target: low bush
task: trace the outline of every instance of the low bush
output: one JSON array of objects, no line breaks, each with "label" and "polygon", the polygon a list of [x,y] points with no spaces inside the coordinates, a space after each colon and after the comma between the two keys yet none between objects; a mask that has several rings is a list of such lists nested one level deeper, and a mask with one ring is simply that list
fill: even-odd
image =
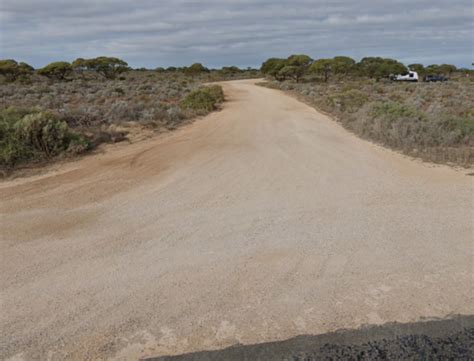
[{"label": "low bush", "polygon": [[49,112],[36,109],[20,109],[11,107],[0,111],[0,168],[7,169],[12,167],[19,163],[34,160],[48,159],[64,153],[81,153],[89,148],[89,143],[86,137],[82,136],[71,131],[66,122],[62,121],[55,115]]},{"label": "low bush", "polygon": [[188,109],[203,113],[207,113],[212,111],[216,109],[219,103],[223,102],[224,98],[224,95],[221,87],[216,85],[211,86],[207,86],[198,88],[194,90],[185,97],[182,102],[182,106],[186,109]]},{"label": "low bush", "polygon": [[[0,87],[0,150],[1,154],[0,167],[13,167],[18,164],[41,159],[50,159],[58,156],[79,153],[93,148],[102,143],[116,142],[124,139],[127,134],[115,131],[123,125],[142,126],[160,130],[174,129],[197,115],[203,115],[215,109],[224,99],[222,88],[216,85],[201,86],[202,82],[207,82],[221,76],[219,72],[204,73],[190,79],[181,72],[129,71],[109,80],[93,78],[86,69],[80,78],[72,76],[66,81],[59,81],[40,76],[32,77],[32,84],[25,84],[17,81],[2,83]],[[32,130],[38,125],[38,115],[32,116],[23,122],[24,132],[22,140],[17,139],[18,132],[14,130],[24,116],[43,112],[42,117],[54,117],[56,121],[49,119],[46,138],[26,137],[27,129]],[[40,145],[40,151],[24,144],[28,138],[31,144]],[[68,143],[67,148],[61,139]],[[65,139],[61,138],[63,129]],[[47,143],[51,138],[54,143]]]},{"label": "low bush", "polygon": [[355,112],[361,108],[369,99],[367,95],[359,90],[355,89],[350,89],[334,95],[328,97],[328,101],[332,103],[333,106],[339,108],[339,110],[343,112],[347,111],[347,112],[351,113]]},{"label": "low bush", "polygon": [[361,80],[349,81],[345,80],[339,82],[317,83],[272,82],[263,84],[272,88],[295,92],[310,104],[333,115],[343,126],[360,136],[423,159],[436,162],[447,162],[470,167],[474,164],[474,97],[474,84],[470,82],[451,82],[440,84],[398,84]]},{"label": "low bush", "polygon": [[410,106],[403,104],[395,102],[382,102],[374,104],[370,112],[370,115],[375,118],[381,118],[385,119],[390,122],[392,122],[401,119],[405,119],[409,121],[426,120],[426,117],[424,113]]}]

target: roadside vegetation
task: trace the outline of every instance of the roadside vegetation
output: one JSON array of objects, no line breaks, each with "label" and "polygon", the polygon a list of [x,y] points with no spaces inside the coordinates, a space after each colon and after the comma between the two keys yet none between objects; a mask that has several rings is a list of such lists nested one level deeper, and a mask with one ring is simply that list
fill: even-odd
[{"label": "roadside vegetation", "polygon": [[218,109],[225,97],[219,85],[203,85],[206,83],[230,79],[254,78],[260,76],[259,71],[254,69],[242,70],[236,67],[227,67],[217,70],[211,70],[198,63],[185,68],[130,69],[125,61],[116,58],[100,57],[92,59],[78,59],[73,62],[55,62],[36,70],[27,64],[10,60],[0,60],[0,176],[9,174],[14,168],[48,162],[60,158],[75,156],[92,150],[101,144],[126,140],[128,131],[133,127],[142,127],[159,131],[171,130],[192,119]]},{"label": "roadside vegetation", "polygon": [[[408,67],[394,59],[375,58],[363,58],[359,63],[348,57],[340,56],[330,59],[322,59],[314,60],[305,55],[294,55],[286,59],[271,58],[262,64],[261,70],[269,81],[261,85],[291,92],[309,104],[329,114],[346,128],[358,135],[409,155],[418,157],[428,161],[470,166],[474,165],[474,84],[474,71],[466,69],[459,69],[449,64],[424,66],[420,64],[412,64]],[[418,72],[420,79],[427,75],[441,75],[450,79],[446,82],[432,83],[421,82],[412,83],[392,82],[388,79],[390,75],[404,73],[410,69]],[[298,64],[300,70],[293,69],[293,73],[283,69],[289,66],[295,58],[306,59]]]}]

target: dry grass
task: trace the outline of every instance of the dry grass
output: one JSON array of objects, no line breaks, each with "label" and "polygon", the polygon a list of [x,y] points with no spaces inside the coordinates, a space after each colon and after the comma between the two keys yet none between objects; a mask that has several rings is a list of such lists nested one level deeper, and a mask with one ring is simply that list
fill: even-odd
[{"label": "dry grass", "polygon": [[452,81],[444,83],[413,83],[407,84],[361,80],[327,83],[318,83],[314,82],[297,84],[289,82],[275,82],[265,83],[266,86],[292,92],[303,98],[303,100],[321,110],[329,113],[346,128],[359,135],[410,155],[429,161],[455,164],[465,166],[474,165],[474,92],[474,81]]}]

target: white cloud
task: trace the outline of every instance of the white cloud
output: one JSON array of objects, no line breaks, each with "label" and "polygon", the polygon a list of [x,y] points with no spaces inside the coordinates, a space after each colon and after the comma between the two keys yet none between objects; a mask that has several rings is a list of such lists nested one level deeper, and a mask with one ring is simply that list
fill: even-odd
[{"label": "white cloud", "polygon": [[64,0],[2,0],[0,7],[1,27],[0,57],[18,59],[39,66],[57,59],[71,60],[80,56],[112,55],[122,57],[133,66],[184,65],[200,60],[211,66],[234,64],[242,66],[258,65],[269,56],[286,56],[292,53],[307,53],[316,58],[341,54],[357,57],[375,55],[395,57],[405,61],[448,62],[466,66],[472,63],[473,7],[471,0],[395,0],[389,1],[353,0],[294,0],[290,1],[268,0],[176,0],[172,1],[156,0],[78,0],[71,2]]}]

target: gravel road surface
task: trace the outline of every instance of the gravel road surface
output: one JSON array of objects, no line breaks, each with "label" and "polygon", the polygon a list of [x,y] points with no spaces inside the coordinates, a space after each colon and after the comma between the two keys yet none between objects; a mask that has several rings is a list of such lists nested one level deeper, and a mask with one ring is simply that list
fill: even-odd
[{"label": "gravel road surface", "polygon": [[228,101],[222,110],[171,133],[131,144],[110,146],[105,152],[53,167],[43,174],[0,182],[0,283],[1,289],[0,336],[0,359],[37,360],[133,359],[219,349],[233,345],[280,341],[300,335],[316,335],[343,329],[394,322],[414,322],[427,318],[474,314],[473,263],[473,178],[464,171],[414,161],[353,136],[327,117],[279,91],[259,87],[249,80],[224,83]]}]

